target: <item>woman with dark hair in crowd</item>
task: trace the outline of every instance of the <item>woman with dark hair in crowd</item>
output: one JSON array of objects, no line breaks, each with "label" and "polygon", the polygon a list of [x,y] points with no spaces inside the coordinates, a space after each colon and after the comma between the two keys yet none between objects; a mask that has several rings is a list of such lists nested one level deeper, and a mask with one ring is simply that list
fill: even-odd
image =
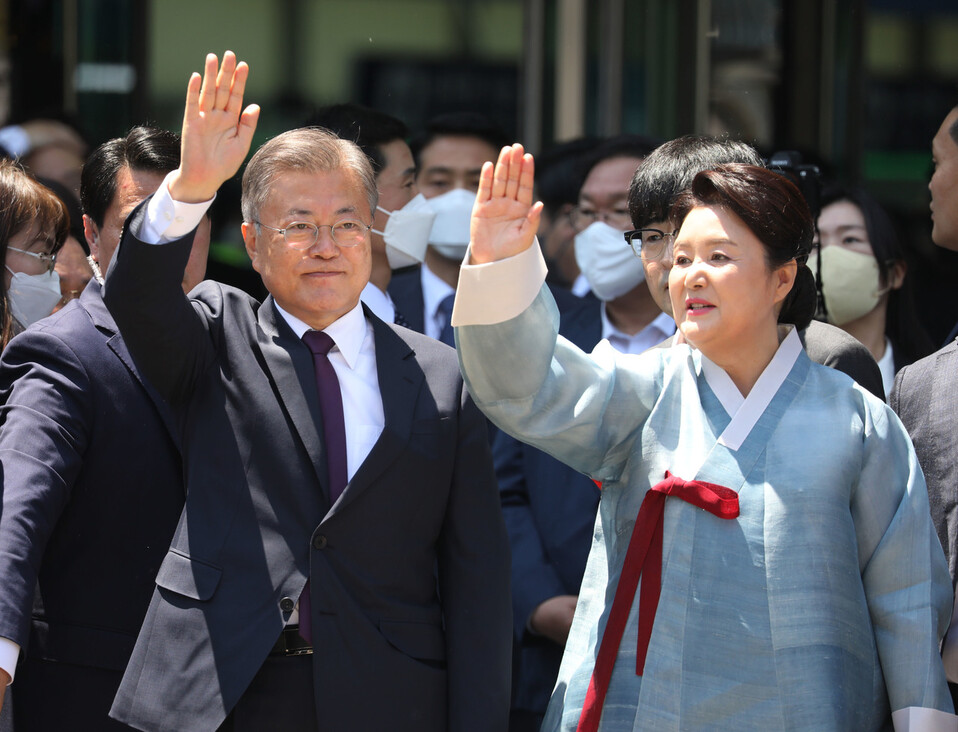
[{"label": "woman with dark hair in crowd", "polygon": [[[905,254],[890,217],[867,192],[858,188],[835,187],[824,190],[818,225],[821,248],[821,277],[828,322],[840,327],[865,345],[879,364],[886,394],[890,394],[896,371],[932,352],[935,346],[919,320],[912,296]],[[814,273],[818,266],[813,252],[809,265]]]},{"label": "woman with dark hair in crowd", "polygon": [[684,343],[630,357],[600,346],[588,356],[557,335],[557,311],[546,288],[542,257],[533,242],[540,204],[532,205],[532,158],[514,145],[485,167],[473,216],[470,252],[460,278],[454,320],[462,367],[475,402],[504,430],[560,458],[603,485],[594,541],[544,730],[874,730],[911,723],[911,729],[953,729],[956,721],[937,646],[950,618],[952,588],[944,557],[931,522],[925,485],[908,436],[885,404],[841,373],[809,361],[795,331],[809,323],[816,305],[813,277],[806,264],[814,233],[810,211],[791,182],[763,168],[732,164],[698,174],[671,218],[680,222],[668,288]]},{"label": "woman with dark hair in crowd", "polygon": [[14,335],[36,321],[50,314],[61,298],[59,279],[54,269],[57,253],[66,239],[69,223],[66,207],[56,195],[23,170],[18,163],[8,160],[0,160],[0,257],[4,262],[4,285],[0,300],[0,351]]}]

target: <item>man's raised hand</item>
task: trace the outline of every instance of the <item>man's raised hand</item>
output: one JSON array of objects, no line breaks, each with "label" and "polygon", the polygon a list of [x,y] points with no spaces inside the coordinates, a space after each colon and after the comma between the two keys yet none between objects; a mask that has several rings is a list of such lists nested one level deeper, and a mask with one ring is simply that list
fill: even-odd
[{"label": "man's raised hand", "polygon": [[197,203],[211,199],[222,183],[235,174],[249,151],[260,111],[259,105],[250,105],[243,111],[242,104],[249,68],[245,62],[237,63],[234,52],[226,51],[220,66],[216,54],[207,54],[203,76],[194,72],[189,80],[183,121],[180,166],[170,182],[170,192],[174,200],[189,203]]},{"label": "man's raised hand", "polygon": [[481,172],[480,181],[471,221],[471,264],[481,264],[506,258],[526,250],[534,241],[542,209],[542,202],[533,203],[534,162],[532,155],[524,153],[523,146],[517,143],[502,149],[494,167],[490,161],[484,164]]}]

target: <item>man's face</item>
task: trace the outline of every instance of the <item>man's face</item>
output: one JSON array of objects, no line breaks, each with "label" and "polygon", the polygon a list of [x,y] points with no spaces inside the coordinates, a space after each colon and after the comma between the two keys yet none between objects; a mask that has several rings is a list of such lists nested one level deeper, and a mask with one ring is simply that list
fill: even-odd
[{"label": "man's face", "polygon": [[937,245],[947,249],[958,251],[958,145],[951,136],[949,130],[958,119],[958,106],[947,115],[933,140],[932,149],[934,172],[928,186],[931,193],[931,211],[933,224],[932,239]]},{"label": "man's face", "polygon": [[[673,316],[672,304],[669,294],[669,276],[672,265],[672,249],[670,245],[666,245],[658,257],[647,256],[644,249],[641,257],[647,285],[653,298],[660,309],[668,315]],[[671,235],[675,228],[674,224],[667,220],[651,222],[642,228],[656,229],[664,233],[671,245]]]},{"label": "man's face", "polygon": [[484,162],[496,160],[499,153],[492,145],[478,138],[470,136],[446,135],[434,138],[420,153],[420,165],[417,175],[419,190],[427,198],[432,198],[460,187],[473,193],[478,190],[480,172]]},{"label": "man's face", "polygon": [[288,247],[282,234],[247,222],[243,224],[243,234],[254,269],[260,274],[267,289],[282,308],[315,329],[323,329],[357,305],[361,292],[369,279],[371,267],[370,240],[368,234],[358,246],[341,248],[332,238],[330,225],[347,218],[369,224],[372,218],[368,202],[360,180],[350,171],[340,169],[327,172],[309,172],[287,171],[277,177],[259,214],[259,222],[281,230],[294,222],[308,222],[321,226],[316,241],[304,251]]},{"label": "man's face", "polygon": [[[379,207],[393,213],[406,205],[418,192],[415,176],[415,165],[409,147],[401,138],[379,146],[385,162],[376,179],[379,196]],[[389,215],[377,209],[373,222],[373,228],[379,231],[384,231]],[[374,251],[385,253],[385,245],[381,234],[372,234],[372,246]]]},{"label": "man's face", "polygon": [[643,159],[635,157],[618,157],[601,161],[591,169],[580,190],[576,216],[576,228],[581,231],[597,220],[622,231],[631,229],[631,221],[628,205],[628,193],[632,178]]},{"label": "man's face", "polygon": [[551,272],[555,267],[558,271],[553,273],[560,281],[571,284],[579,274],[579,269],[575,259],[573,243],[576,232],[571,220],[573,205],[566,203],[553,216],[543,209],[537,234],[543,254],[549,266]]},{"label": "man's face", "polygon": [[[165,177],[163,173],[152,171],[140,171],[124,166],[118,171],[116,191],[104,217],[103,226],[99,227],[88,215],[83,216],[84,234],[92,256],[105,277],[114,253],[119,243],[125,221],[134,208],[158,189]],[[182,284],[184,291],[188,292],[204,279],[210,243],[210,220],[204,216],[195,234],[190,257],[185,270]]]},{"label": "man's face", "polygon": [[104,216],[102,227],[98,226],[89,216],[83,215],[84,233],[93,258],[98,264],[104,276],[119,242],[125,220],[136,206],[159,188],[165,176],[159,172],[145,171],[136,171],[124,166],[117,172],[115,194]]}]

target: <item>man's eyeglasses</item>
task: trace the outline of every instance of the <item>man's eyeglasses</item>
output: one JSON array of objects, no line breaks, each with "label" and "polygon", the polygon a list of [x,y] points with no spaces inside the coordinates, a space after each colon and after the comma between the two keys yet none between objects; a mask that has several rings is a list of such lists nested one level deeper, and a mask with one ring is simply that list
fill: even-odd
[{"label": "man's eyeglasses", "polygon": [[667,232],[653,228],[643,228],[624,232],[624,237],[636,256],[646,260],[658,260],[665,256],[671,257],[671,252],[678,230]]},{"label": "man's eyeglasses", "polygon": [[601,221],[614,228],[622,230],[626,228],[632,224],[631,217],[628,211],[600,211],[584,209],[576,207],[571,210],[570,220],[574,228],[580,231],[586,228],[597,221]]},{"label": "man's eyeglasses", "polygon": [[337,246],[341,248],[354,247],[364,241],[367,233],[371,228],[371,224],[366,224],[358,220],[344,219],[328,225],[317,225],[310,222],[292,222],[287,227],[279,229],[254,220],[254,224],[282,234],[287,245],[291,248],[299,250],[306,250],[317,241],[320,228],[329,228],[333,239]]},{"label": "man's eyeglasses", "polygon": [[44,265],[46,271],[51,273],[54,269],[57,256],[58,255],[44,252],[34,252],[14,247],[8,246],[6,249],[22,253],[40,260]]}]

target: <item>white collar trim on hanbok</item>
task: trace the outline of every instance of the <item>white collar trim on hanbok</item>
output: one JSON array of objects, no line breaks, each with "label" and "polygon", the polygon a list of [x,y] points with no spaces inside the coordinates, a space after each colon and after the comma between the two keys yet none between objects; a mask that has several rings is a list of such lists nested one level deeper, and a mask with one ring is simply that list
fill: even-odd
[{"label": "white collar trim on hanbok", "polygon": [[784,382],[803,348],[796,329],[792,326],[780,326],[780,333],[783,328],[787,331],[771,361],[762,373],[747,397],[743,397],[726,372],[702,354],[701,359],[702,371],[709,386],[732,419],[717,442],[733,450],[739,449]]}]

